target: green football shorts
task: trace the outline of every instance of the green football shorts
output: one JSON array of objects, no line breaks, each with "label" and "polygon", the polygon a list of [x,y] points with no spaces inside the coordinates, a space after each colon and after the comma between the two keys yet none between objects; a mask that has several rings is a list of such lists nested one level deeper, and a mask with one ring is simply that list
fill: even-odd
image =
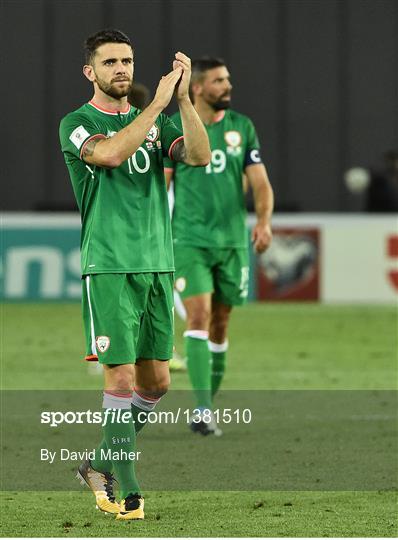
[{"label": "green football shorts", "polygon": [[215,300],[227,305],[242,305],[246,300],[248,295],[249,273],[248,248],[203,248],[176,244],[174,250],[176,273],[175,288],[183,299],[189,297],[209,292],[214,294]]},{"label": "green football shorts", "polygon": [[136,359],[147,359],[168,360],[172,357],[174,324],[173,315],[173,273],[130,273],[128,274],[100,274],[88,275],[83,280],[83,293],[82,306],[87,348],[86,360],[98,360],[103,364],[120,364],[135,363]]}]

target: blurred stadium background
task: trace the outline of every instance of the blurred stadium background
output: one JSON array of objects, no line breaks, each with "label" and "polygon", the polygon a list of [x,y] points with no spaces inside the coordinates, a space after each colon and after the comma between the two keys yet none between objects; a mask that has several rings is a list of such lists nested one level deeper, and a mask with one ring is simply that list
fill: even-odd
[{"label": "blurred stadium background", "polygon": [[[81,73],[83,40],[102,27],[118,27],[130,36],[136,48],[135,79],[153,91],[160,76],[169,70],[174,51],[181,50],[193,57],[208,54],[224,57],[230,69],[233,83],[233,108],[252,117],[259,133],[263,155],[276,196],[273,246],[261,257],[252,256],[250,298],[254,302],[234,313],[231,330],[231,358],[225,382],[226,388],[289,389],[395,389],[397,369],[398,211],[398,2],[392,0],[90,0],[2,0],[3,131],[2,251],[1,270],[3,310],[3,389],[42,389],[101,388],[100,379],[89,375],[81,360],[83,341],[80,317],[79,217],[58,141],[59,119],[91,98],[91,88]],[[168,521],[158,521],[149,503],[149,522],[140,534],[194,535],[303,536],[387,536],[398,528],[391,511],[392,493],[295,495],[267,494],[239,495],[250,510],[249,517],[231,494],[218,495],[219,512],[208,503],[216,496],[175,494],[180,512],[167,502]],[[39,509],[24,504],[24,494],[14,494],[3,503],[11,509],[6,535],[55,535],[73,530],[75,535],[120,535],[115,525],[97,525],[89,530],[85,510],[90,494],[51,494],[54,503]],[[175,374],[172,388],[187,388],[186,374]],[[197,510],[183,527],[176,529],[181,516],[190,514],[190,500]],[[176,342],[181,351],[182,323],[178,320]],[[255,511],[266,508],[266,527]],[[249,212],[248,230],[254,220]],[[52,520],[54,507],[59,520]]]},{"label": "blurred stadium background", "polygon": [[5,185],[2,196],[4,300],[70,300],[79,298],[78,236],[79,224],[73,194],[58,142],[58,124],[63,115],[90,98],[91,89],[81,73],[82,43],[87,36],[101,27],[117,26],[129,34],[136,48],[136,78],[153,92],[160,75],[168,70],[174,51],[181,49],[193,57],[208,54],[225,57],[234,82],[233,107],[253,118],[262,143],[262,153],[276,194],[275,241],[271,250],[258,260],[252,259],[252,298],[291,299],[356,302],[395,302],[398,292],[398,277],[395,264],[398,256],[397,222],[394,216],[360,213],[372,209],[372,197],[379,187],[385,197],[375,210],[389,212],[398,210],[398,161],[395,156],[395,172],[387,171],[383,163],[384,152],[398,150],[397,78],[398,68],[398,4],[393,0],[250,0],[190,0],[92,0],[85,2],[70,0],[4,0],[2,10],[3,68],[11,83],[2,86],[2,92],[11,91],[11,104],[4,107],[3,166]]}]

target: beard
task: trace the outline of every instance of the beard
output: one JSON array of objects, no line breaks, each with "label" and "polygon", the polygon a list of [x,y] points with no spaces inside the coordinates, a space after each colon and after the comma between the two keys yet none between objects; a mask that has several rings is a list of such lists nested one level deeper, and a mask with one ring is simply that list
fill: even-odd
[{"label": "beard", "polygon": [[213,107],[215,111],[225,110],[229,108],[230,108],[231,102],[230,104],[230,100],[223,100],[221,99],[217,101],[211,106]]},{"label": "beard", "polygon": [[109,83],[108,83],[96,76],[96,82],[101,91],[107,95],[115,99],[119,99],[128,95],[133,83],[131,79],[123,81],[118,82],[125,82],[126,86],[121,88],[113,85],[119,81],[117,79],[113,80]]},{"label": "beard", "polygon": [[230,97],[230,93],[228,93],[223,95],[216,99],[215,98],[207,100],[207,102],[214,110],[215,111],[226,110],[226,109],[230,108],[231,104],[230,99],[226,99],[226,97]]}]

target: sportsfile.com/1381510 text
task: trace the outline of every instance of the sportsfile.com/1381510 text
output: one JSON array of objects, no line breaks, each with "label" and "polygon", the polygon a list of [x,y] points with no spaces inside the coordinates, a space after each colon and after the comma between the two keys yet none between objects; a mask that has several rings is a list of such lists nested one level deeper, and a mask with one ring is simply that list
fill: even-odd
[{"label": "sportsfile.com/1381510 text", "polygon": [[[248,408],[241,409],[225,408],[215,409],[215,411],[184,408],[180,407],[172,411],[159,411],[139,412],[138,421],[146,421],[151,424],[176,424],[179,422],[184,422],[188,424],[202,422],[211,422],[211,415],[218,424],[248,424],[252,422],[252,411]],[[107,422],[116,423],[126,423],[135,422],[132,414],[129,410],[121,409],[107,409],[103,411],[94,411],[90,410],[82,411],[45,411],[41,412],[40,419],[40,424],[47,424],[51,427],[57,427],[62,424],[98,424],[104,426]]]}]

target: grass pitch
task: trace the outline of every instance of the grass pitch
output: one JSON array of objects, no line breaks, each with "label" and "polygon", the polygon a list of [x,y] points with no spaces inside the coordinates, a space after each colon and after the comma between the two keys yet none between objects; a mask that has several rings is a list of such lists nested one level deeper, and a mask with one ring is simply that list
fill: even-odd
[{"label": "grass pitch", "polygon": [[[28,492],[2,492],[2,536],[90,536],[95,537],[138,536],[254,536],[396,536],[398,532],[396,513],[396,489],[368,492],[152,492],[146,493],[146,518],[144,522],[120,523],[94,509],[93,497],[88,491],[74,492],[34,492],[34,486],[27,486]],[[397,379],[397,311],[391,307],[322,306],[309,304],[291,305],[252,304],[235,310],[231,322],[227,373],[223,385],[224,389],[282,389],[286,390],[321,389],[395,389]],[[23,390],[40,389],[101,389],[102,377],[89,374],[87,365],[81,360],[84,347],[80,317],[80,306],[76,304],[15,305],[3,306],[2,339],[2,388]],[[189,389],[187,373],[173,374],[172,389]],[[182,351],[182,323],[176,320],[176,349]],[[389,487],[396,485],[396,471],[391,471],[392,477]],[[213,442],[209,437],[209,452]]]}]

